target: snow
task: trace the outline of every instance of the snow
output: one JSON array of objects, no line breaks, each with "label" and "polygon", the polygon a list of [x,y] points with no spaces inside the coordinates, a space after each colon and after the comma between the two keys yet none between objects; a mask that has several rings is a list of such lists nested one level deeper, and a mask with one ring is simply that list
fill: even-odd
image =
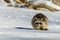
[{"label": "snow", "polygon": [[[60,23],[59,21],[60,21],[59,17],[60,17],[59,13],[55,13],[48,11],[49,12],[44,11],[40,11],[36,10],[38,11],[35,10],[22,8],[13,8],[7,7],[9,8],[5,7],[6,8],[2,7],[2,9],[0,6],[1,11],[0,9],[0,26],[5,27],[3,26],[8,27],[15,27],[19,26],[17,27],[22,26],[20,27],[24,26],[23,27],[25,26],[26,27],[30,26],[31,28],[30,24],[31,26],[31,20],[33,16],[37,13],[39,13],[39,12],[44,14],[48,17],[49,21],[49,22],[53,23],[52,25],[56,24],[59,25],[58,23]],[[3,11],[2,12],[2,10],[3,10]],[[55,20],[55,21],[54,22],[54,20]],[[51,22],[51,21],[52,21],[53,22]],[[20,24],[21,24],[21,25],[20,26]]]},{"label": "snow", "polygon": [[[14,8],[8,7],[2,7],[1,5],[0,10],[0,40],[60,40],[60,17],[59,19],[60,15],[60,11],[58,12],[42,11],[35,10],[23,8],[16,8],[12,7]],[[34,30],[31,25],[31,20],[35,14],[37,14],[38,13],[42,13],[48,17],[49,23],[48,28],[49,30],[48,31],[38,30]],[[19,30],[18,28],[19,26]],[[22,28],[22,29],[21,30],[21,28]]]},{"label": "snow", "polygon": [[37,0],[33,2],[35,3],[33,4],[37,5],[41,3],[46,3],[47,1],[50,2],[47,0]]},{"label": "snow", "polygon": [[51,2],[46,2],[46,6],[47,5],[54,8],[58,10],[60,10],[60,6],[58,6],[54,4]]},{"label": "snow", "polygon": [[58,10],[60,10],[60,6],[57,5],[51,2],[51,0],[38,0],[33,2],[35,3],[33,4],[37,5],[43,3],[44,3],[49,6]]}]

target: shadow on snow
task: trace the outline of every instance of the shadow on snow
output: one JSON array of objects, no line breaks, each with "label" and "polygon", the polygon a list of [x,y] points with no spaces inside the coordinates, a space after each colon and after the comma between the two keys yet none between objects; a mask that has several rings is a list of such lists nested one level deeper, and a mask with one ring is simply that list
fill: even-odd
[{"label": "shadow on snow", "polygon": [[32,28],[28,28],[20,27],[14,27],[17,29],[29,30],[34,30]]}]

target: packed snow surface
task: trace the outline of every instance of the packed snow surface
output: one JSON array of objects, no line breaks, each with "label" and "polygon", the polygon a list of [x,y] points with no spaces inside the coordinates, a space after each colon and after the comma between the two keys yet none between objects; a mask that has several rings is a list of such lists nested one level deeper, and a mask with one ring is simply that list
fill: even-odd
[{"label": "packed snow surface", "polygon": [[[24,8],[16,8],[12,7],[14,8],[8,7],[0,7],[0,40],[60,40],[60,12],[55,12],[45,11],[41,11],[35,10]],[[38,13],[42,13],[47,16],[47,17],[49,21],[47,22],[49,22],[48,27],[49,30],[47,31],[38,30],[34,30],[31,25],[31,21],[34,15]]]}]

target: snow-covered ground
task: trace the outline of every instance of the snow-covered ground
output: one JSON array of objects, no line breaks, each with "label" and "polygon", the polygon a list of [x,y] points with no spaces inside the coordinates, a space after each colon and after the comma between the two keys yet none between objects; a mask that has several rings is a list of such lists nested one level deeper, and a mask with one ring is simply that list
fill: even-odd
[{"label": "snow-covered ground", "polygon": [[[18,8],[4,7],[0,7],[0,40],[60,40],[60,12],[55,12],[45,11],[41,11],[29,9],[23,8]],[[31,25],[31,20],[34,15],[38,13],[42,13],[48,17],[49,22],[48,29],[50,30],[46,31],[38,30],[33,30],[32,26]]]},{"label": "snow-covered ground", "polygon": [[47,0],[46,5],[47,5],[58,10],[60,10],[60,6],[56,5],[51,2],[48,2]]},{"label": "snow-covered ground", "polygon": [[50,0],[38,0],[33,2],[35,3],[33,4],[37,5],[43,3],[44,3],[49,6],[58,10],[60,10],[60,6],[57,5],[51,2],[53,1]]}]

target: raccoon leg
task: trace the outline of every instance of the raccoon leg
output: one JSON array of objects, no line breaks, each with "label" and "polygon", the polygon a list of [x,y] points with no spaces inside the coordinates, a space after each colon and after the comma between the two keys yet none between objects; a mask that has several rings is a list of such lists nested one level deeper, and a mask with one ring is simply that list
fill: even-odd
[{"label": "raccoon leg", "polygon": [[49,30],[45,27],[43,27],[43,30]]},{"label": "raccoon leg", "polygon": [[37,10],[37,8],[32,8],[35,10]]}]

